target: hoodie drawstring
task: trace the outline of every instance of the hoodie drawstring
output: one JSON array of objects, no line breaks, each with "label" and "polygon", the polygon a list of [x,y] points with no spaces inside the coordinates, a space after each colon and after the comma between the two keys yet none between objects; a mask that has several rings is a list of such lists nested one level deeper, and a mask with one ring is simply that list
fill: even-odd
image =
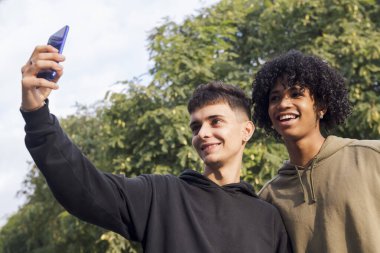
[{"label": "hoodie drawstring", "polygon": [[302,191],[304,196],[303,198],[303,202],[305,202],[306,193],[304,189],[304,185],[302,181],[301,176],[299,169],[297,165],[294,165],[297,171],[299,181],[300,181]]},{"label": "hoodie drawstring", "polygon": [[[312,176],[313,169],[315,165],[316,160],[317,160],[315,156],[311,161],[309,178],[310,184],[310,191],[311,197],[310,204],[316,203],[313,181],[313,174]],[[301,188],[304,196],[303,197],[303,202],[305,202],[307,197],[306,196],[305,185],[303,184],[301,176],[299,167],[302,167],[300,166],[294,165],[296,169],[299,181],[301,185]]]},{"label": "hoodie drawstring", "polygon": [[314,191],[313,178],[312,174],[315,163],[317,159],[315,158],[317,157],[314,157],[311,164],[310,169],[310,176],[309,176],[311,188],[311,204],[316,203],[316,200]]}]

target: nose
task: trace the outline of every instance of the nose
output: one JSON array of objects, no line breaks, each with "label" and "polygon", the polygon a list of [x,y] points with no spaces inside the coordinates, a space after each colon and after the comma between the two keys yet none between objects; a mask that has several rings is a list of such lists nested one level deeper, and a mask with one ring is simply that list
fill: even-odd
[{"label": "nose", "polygon": [[207,138],[211,136],[211,133],[210,128],[207,124],[203,124],[199,130],[198,135],[199,137],[203,139],[203,138]]},{"label": "nose", "polygon": [[291,105],[291,98],[288,96],[286,95],[282,97],[278,104],[278,107],[281,108],[289,108]]}]

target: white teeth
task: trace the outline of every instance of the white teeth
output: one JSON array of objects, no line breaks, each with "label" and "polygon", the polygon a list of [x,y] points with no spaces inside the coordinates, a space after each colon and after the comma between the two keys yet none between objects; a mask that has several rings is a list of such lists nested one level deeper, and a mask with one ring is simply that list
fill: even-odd
[{"label": "white teeth", "polygon": [[278,118],[281,120],[294,119],[297,117],[294,115],[283,115]]}]

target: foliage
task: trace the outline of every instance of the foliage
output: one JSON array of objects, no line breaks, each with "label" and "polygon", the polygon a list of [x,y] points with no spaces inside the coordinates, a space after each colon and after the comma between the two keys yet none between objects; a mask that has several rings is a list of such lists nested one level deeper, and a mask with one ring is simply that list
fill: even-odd
[{"label": "foliage", "polygon": [[114,171],[125,174],[128,176],[135,176],[144,173],[165,173],[178,174],[185,168],[199,168],[199,161],[195,152],[191,147],[191,134],[188,130],[187,126],[189,121],[188,114],[185,106],[181,104],[175,105],[165,100],[163,91],[154,86],[139,86],[128,83],[126,93],[114,93],[109,96],[109,100],[111,104],[103,113],[103,124],[100,128],[105,132],[106,138],[108,156],[112,158],[112,162]]},{"label": "foliage", "polygon": [[[296,49],[317,55],[325,59],[345,76],[350,92],[350,97],[355,109],[347,124],[333,132],[346,137],[380,139],[380,83],[380,7],[375,0],[320,0],[316,1],[294,0],[223,0],[212,7],[200,10],[197,15],[190,16],[182,23],[178,24],[169,20],[152,30],[149,39],[149,52],[154,65],[150,71],[153,80],[147,85],[142,85],[135,81],[124,81],[125,91],[109,93],[103,102],[89,108],[79,106],[76,114],[61,120],[62,125],[67,133],[98,168],[109,172],[122,173],[130,177],[145,173],[171,173],[177,175],[185,168],[202,169],[200,161],[191,146],[191,134],[188,128],[188,114],[186,110],[186,102],[192,91],[199,84],[214,80],[221,80],[241,86],[249,94],[253,75],[264,62],[275,55],[290,49]],[[81,222],[66,213],[52,198],[43,179],[32,165],[31,171],[27,178],[24,192],[28,197],[28,201],[8,222],[0,231],[0,253],[16,252],[139,252],[139,246],[129,242],[115,234]],[[269,179],[276,174],[276,169],[287,156],[283,145],[265,135],[261,129],[257,130],[245,151],[242,178],[253,184],[257,190]]]},{"label": "foliage", "polygon": [[[69,252],[92,253],[97,253],[104,252],[109,245],[105,242],[95,242],[99,238],[104,231],[91,225],[82,222],[70,215],[59,206],[48,189],[47,185],[35,166],[32,166],[27,178],[24,183],[27,190],[22,193],[26,195],[28,199],[27,203],[19,209],[17,213],[10,217],[7,223],[1,230],[0,237],[0,253],[23,253],[27,252],[34,253],[50,253],[54,252],[59,253]],[[79,238],[80,243],[77,242]]]},{"label": "foliage", "polygon": [[[355,109],[346,126],[340,128],[336,133],[343,136],[357,138],[379,138],[380,132],[380,106],[378,102],[380,93],[380,37],[379,6],[375,0],[326,0],[315,1],[286,0],[282,1],[275,1],[262,12],[258,20],[252,19],[246,23],[247,37],[257,36],[261,39],[257,46],[266,53],[259,55],[263,60],[280,52],[294,48],[302,51],[320,56],[341,72],[347,80],[350,91],[350,97]],[[260,28],[256,29],[257,22],[261,23]],[[255,59],[255,55],[250,55],[251,59]]]}]

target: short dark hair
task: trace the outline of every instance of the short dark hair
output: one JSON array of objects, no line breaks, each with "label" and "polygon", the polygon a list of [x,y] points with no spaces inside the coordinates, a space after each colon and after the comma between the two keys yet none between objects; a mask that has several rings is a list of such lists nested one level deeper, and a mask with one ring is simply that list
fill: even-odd
[{"label": "short dark hair", "polygon": [[272,124],[268,114],[269,98],[269,94],[279,78],[284,78],[286,81],[284,85],[291,87],[295,85],[299,85],[303,88],[308,88],[318,108],[327,110],[323,118],[320,122],[321,126],[324,130],[329,130],[343,123],[351,112],[352,108],[349,101],[348,93],[343,76],[321,59],[315,56],[307,55],[295,50],[290,51],[275,58],[265,63],[256,75],[252,88],[253,118],[254,122],[260,127],[264,128],[267,133],[278,137],[277,131],[271,128]]},{"label": "short dark hair", "polygon": [[194,91],[191,97],[188,102],[188,106],[187,107],[190,114],[196,110],[203,107],[203,106],[215,104],[222,102],[228,103],[231,109],[241,109],[246,114],[249,119],[251,118],[251,101],[246,95],[243,90],[236,86],[224,83],[220,81],[216,81],[205,84],[200,84]]}]

